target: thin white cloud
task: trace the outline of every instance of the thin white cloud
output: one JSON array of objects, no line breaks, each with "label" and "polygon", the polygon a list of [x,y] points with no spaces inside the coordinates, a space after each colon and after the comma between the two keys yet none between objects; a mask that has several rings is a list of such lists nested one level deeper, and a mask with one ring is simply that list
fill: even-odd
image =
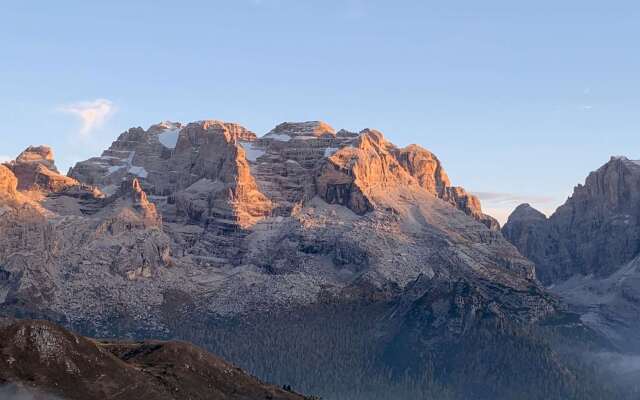
[{"label": "thin white cloud", "polygon": [[115,106],[110,100],[104,99],[95,99],[97,100],[79,102],[66,105],[59,107],[59,111],[73,115],[80,119],[82,124],[79,132],[81,136],[87,137],[96,129],[102,126],[113,113],[115,110]]},{"label": "thin white cloud", "polygon": [[473,194],[477,196],[481,201],[485,201],[492,204],[533,203],[552,203],[556,201],[555,198],[547,196],[542,196],[518,194],[499,192],[474,192]]},{"label": "thin white cloud", "polygon": [[1,163],[7,162],[13,159],[12,157],[5,155],[0,155],[0,163]]},{"label": "thin white cloud", "polygon": [[497,192],[473,192],[481,201],[483,212],[494,217],[503,225],[507,220],[512,211],[519,205],[524,203],[528,203],[542,212],[547,215],[552,214],[561,201],[555,197]]}]

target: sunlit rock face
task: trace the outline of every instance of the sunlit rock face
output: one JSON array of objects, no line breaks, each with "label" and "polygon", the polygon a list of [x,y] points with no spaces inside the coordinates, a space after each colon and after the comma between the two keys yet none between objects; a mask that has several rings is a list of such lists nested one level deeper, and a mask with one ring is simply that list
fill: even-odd
[{"label": "sunlit rock face", "polygon": [[50,400],[61,399],[93,399],[116,398],[123,400],[151,398],[155,400],[173,400],[180,398],[199,400],[218,398],[233,400],[262,399],[283,400],[305,400],[303,396],[263,383],[233,365],[193,345],[183,342],[166,342],[154,340],[136,342],[95,340],[80,336],[50,322],[25,320],[25,321],[0,320],[0,351],[4,355],[0,360],[0,397],[5,400],[34,399]]},{"label": "sunlit rock face", "polygon": [[346,205],[359,215],[372,210],[374,205],[373,197],[401,187],[417,186],[428,193],[451,204],[484,224],[491,229],[499,229],[498,223],[493,218],[482,213],[479,200],[475,196],[468,194],[462,187],[452,187],[448,177],[440,162],[433,154],[417,145],[412,145],[405,148],[398,148],[385,140],[380,131],[365,129],[350,145],[340,149],[328,158],[317,181],[319,193],[328,202]]},{"label": "sunlit rock face", "polygon": [[17,190],[18,180],[10,169],[5,166],[0,164],[0,196],[9,197],[15,196]]},{"label": "sunlit rock face", "polygon": [[24,151],[13,161],[6,164],[12,171],[18,180],[18,188],[21,190],[40,190],[57,192],[78,184],[75,180],[60,174],[55,165],[53,150],[47,146],[30,146]]}]

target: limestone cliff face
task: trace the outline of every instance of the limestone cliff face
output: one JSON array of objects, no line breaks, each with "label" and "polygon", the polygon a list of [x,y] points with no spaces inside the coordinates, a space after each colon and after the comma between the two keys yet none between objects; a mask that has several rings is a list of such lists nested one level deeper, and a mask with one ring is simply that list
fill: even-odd
[{"label": "limestone cliff face", "polygon": [[[119,278],[131,280],[144,276],[151,277],[157,268],[171,266],[169,241],[162,231],[160,216],[135,178],[123,181],[116,194],[107,198],[99,189],[83,184],[57,173],[51,151],[42,146],[29,148],[14,161],[0,168],[0,300],[7,302],[26,302],[28,308],[37,308],[43,305],[51,306],[56,300],[67,301],[59,297],[60,286],[69,272],[66,268],[109,266],[108,272],[118,274]],[[42,171],[50,178],[47,185],[43,185]],[[16,177],[10,168],[22,174]],[[21,178],[24,186],[20,190]],[[54,186],[53,182],[64,182]]]},{"label": "limestone cliff face", "polygon": [[450,181],[439,160],[434,154],[423,148],[417,145],[410,145],[404,148],[394,150],[394,155],[398,162],[408,171],[410,175],[416,178],[420,186],[437,196],[441,198],[445,197],[446,188],[451,186]]},{"label": "limestone cliff face", "polygon": [[5,166],[0,164],[0,196],[8,198],[16,196],[18,183],[17,179],[11,170]]},{"label": "limestone cliff face", "polygon": [[214,121],[203,121],[205,122],[188,124],[180,133],[175,150],[169,161],[169,166],[176,174],[177,190],[188,188],[200,181],[205,180],[218,183],[215,191],[210,187],[206,188],[210,207],[203,216],[212,215],[217,211],[229,219],[237,221],[240,226],[246,226],[267,215],[271,210],[271,202],[264,194],[260,192],[252,175],[243,148],[237,143],[242,140],[251,142],[256,139],[255,134],[238,125]]},{"label": "limestone cliff face", "polygon": [[439,160],[433,154],[417,145],[413,145],[400,149],[385,140],[380,131],[365,129],[351,145],[341,149],[328,158],[316,180],[319,194],[328,202],[345,205],[358,214],[372,211],[375,202],[371,199],[375,192],[382,193],[396,187],[417,186],[436,197],[448,202],[493,230],[499,229],[498,223],[493,218],[482,213],[479,200],[475,196],[468,194],[462,187],[452,187],[448,178]]},{"label": "limestone cliff face", "polygon": [[608,338],[623,350],[636,352],[640,350],[640,338],[637,334],[640,327],[637,317],[640,309],[640,163],[623,157],[612,157],[610,161],[588,176],[584,184],[576,187],[572,196],[549,219],[528,205],[520,205],[510,217],[502,232],[523,254],[535,263],[538,277],[575,310],[586,324]]},{"label": "limestone cliff face", "polygon": [[526,206],[520,206],[510,217],[503,230],[504,235],[526,256],[536,263],[540,279],[547,283],[557,282],[568,278],[576,274],[606,276],[615,271],[618,267],[632,260],[640,251],[640,163],[620,157],[613,157],[610,161],[587,177],[584,185],[577,185],[573,194],[549,219],[544,218],[540,213]]},{"label": "limestone cliff face", "polygon": [[55,165],[52,148],[46,146],[31,146],[24,151],[13,161],[6,164],[12,171],[18,180],[18,188],[21,190],[30,190],[61,191],[65,189],[78,184],[75,180],[60,174]]}]

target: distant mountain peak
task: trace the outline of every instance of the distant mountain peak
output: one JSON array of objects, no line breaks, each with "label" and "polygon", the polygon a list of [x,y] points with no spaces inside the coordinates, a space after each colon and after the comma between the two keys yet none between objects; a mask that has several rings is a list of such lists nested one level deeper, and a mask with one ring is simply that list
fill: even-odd
[{"label": "distant mountain peak", "polygon": [[509,217],[509,219],[525,220],[546,220],[547,216],[543,213],[533,207],[528,203],[523,203],[516,207]]},{"label": "distant mountain peak", "polygon": [[332,136],[336,136],[335,130],[328,124],[322,121],[308,121],[304,122],[286,122],[279,124],[266,135],[264,136],[267,137],[277,135],[303,136],[320,137],[327,135]]}]

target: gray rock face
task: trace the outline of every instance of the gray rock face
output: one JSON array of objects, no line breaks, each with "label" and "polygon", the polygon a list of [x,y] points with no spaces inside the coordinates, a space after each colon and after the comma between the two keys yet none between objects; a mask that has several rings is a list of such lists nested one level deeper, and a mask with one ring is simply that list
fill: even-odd
[{"label": "gray rock face", "polygon": [[534,210],[521,206],[512,214],[502,231],[506,238],[516,245],[523,254],[536,263],[539,278],[546,284],[566,279],[576,274],[587,275],[592,274],[602,277],[610,275],[622,265],[633,259],[640,251],[640,163],[619,157],[614,157],[606,164],[588,176],[584,185],[577,185],[573,194],[548,220]]},{"label": "gray rock face", "polygon": [[560,297],[576,311],[581,314],[582,321],[613,343],[617,345],[620,351],[636,354],[640,351],[640,321],[638,317],[640,313],[640,256],[623,265],[608,277],[599,277],[592,275],[576,275],[551,287],[551,291]]},{"label": "gray rock face", "polygon": [[569,199],[549,218],[527,205],[521,205],[515,210],[502,230],[504,236],[516,246],[520,252],[535,263],[538,277],[567,302],[583,315],[583,321],[596,329],[624,348],[640,349],[640,340],[637,334],[637,317],[640,313],[640,287],[637,270],[637,260],[640,250],[640,163],[623,157],[612,157],[610,161],[588,176],[584,185],[578,185]]}]

